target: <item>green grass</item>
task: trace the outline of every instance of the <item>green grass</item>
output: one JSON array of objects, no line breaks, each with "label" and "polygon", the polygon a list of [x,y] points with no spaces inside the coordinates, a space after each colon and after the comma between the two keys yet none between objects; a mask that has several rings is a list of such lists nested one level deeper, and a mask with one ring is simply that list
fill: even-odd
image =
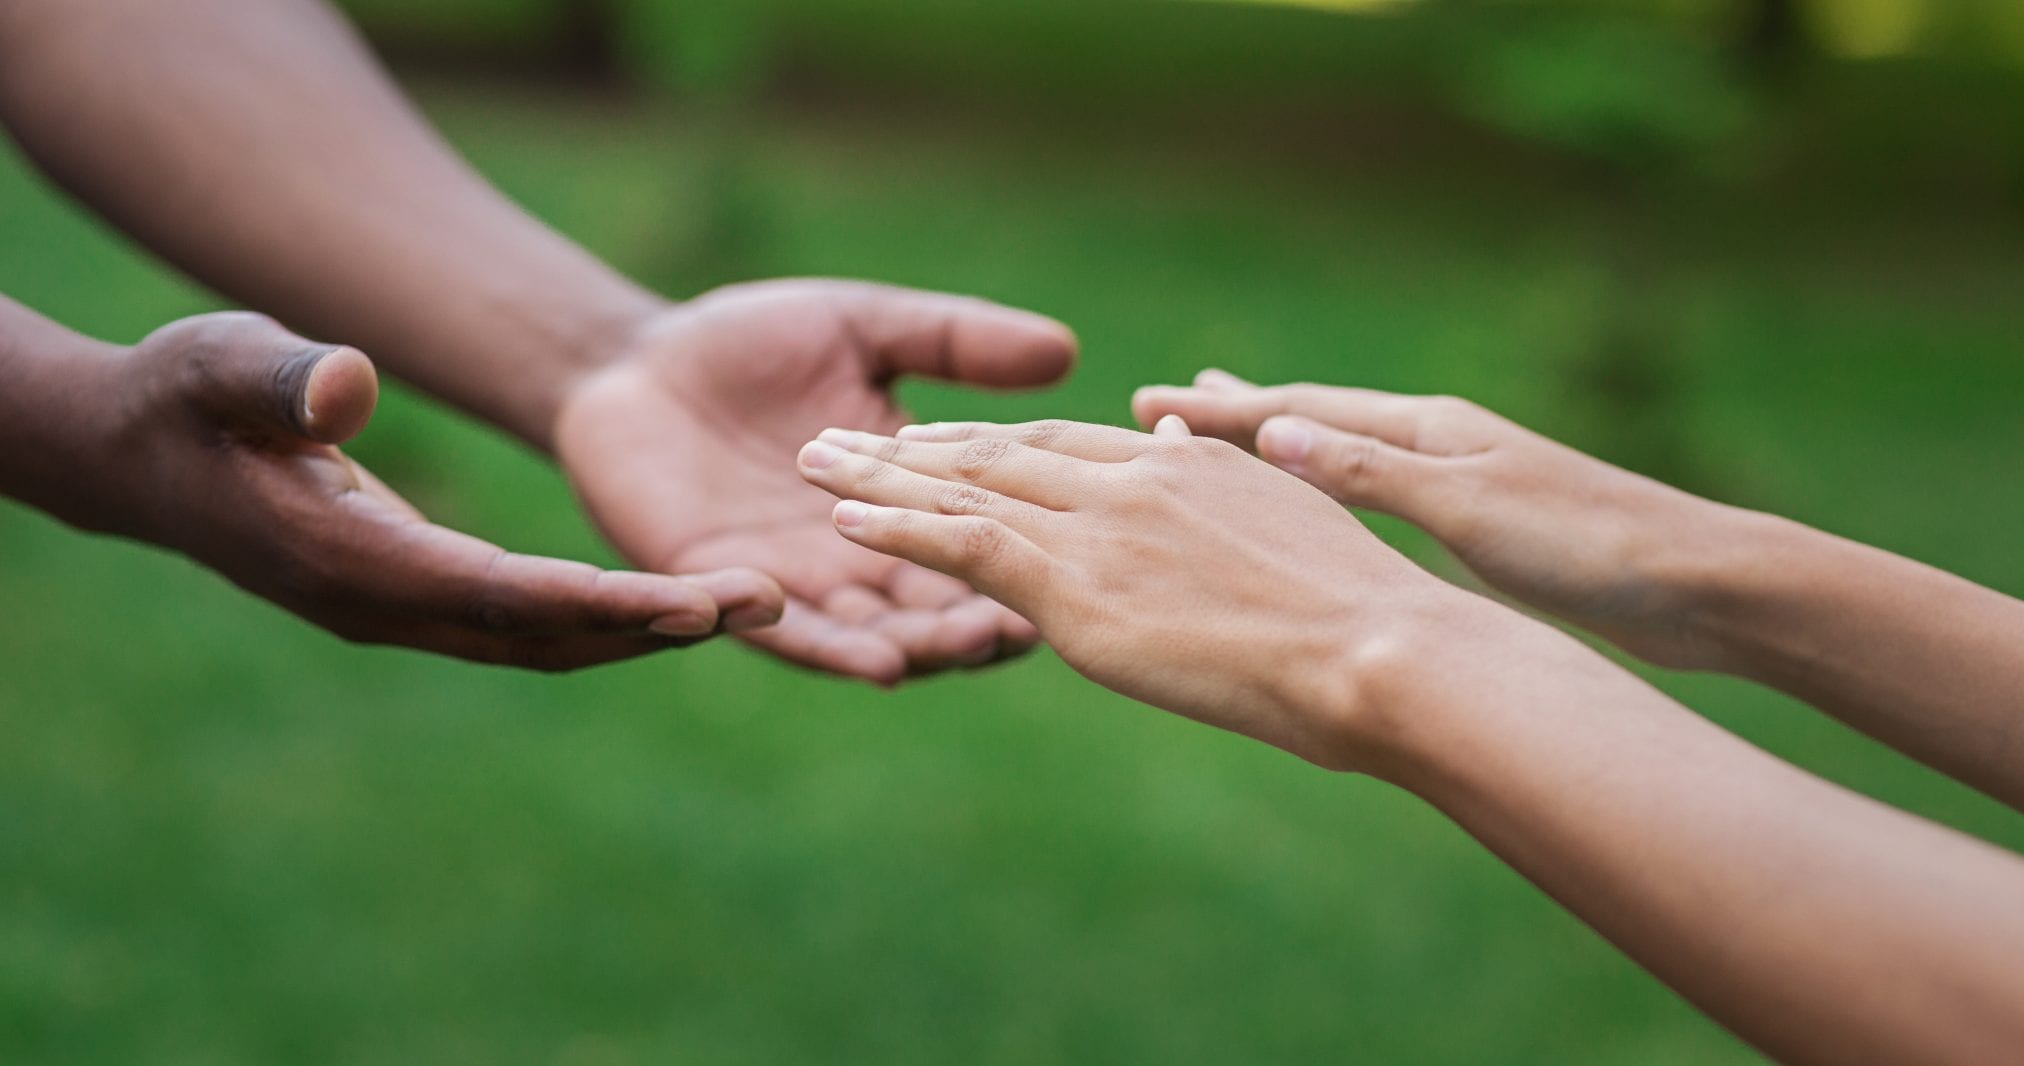
[{"label": "green grass", "polygon": [[[1047,655],[980,675],[935,680],[890,695],[794,673],[726,644],[567,678],[532,677],[340,645],[172,557],[72,533],[11,507],[0,529],[0,1059],[10,1063],[465,1062],[504,1063],[1743,1062],[1751,1055],[1410,797],[1140,708],[1085,685]],[[1651,281],[1634,291],[1613,280],[1612,221],[1546,181],[1449,170],[1266,168],[1157,145],[768,117],[741,168],[740,259],[752,273],[837,273],[972,291],[1057,313],[1081,329],[1088,359],[1072,383],[1049,396],[985,397],[910,386],[924,415],[1120,419],[1129,387],[1216,363],[1248,374],[1464,393],[1587,446],[2024,592],[2016,456],[2024,455],[2015,224],[1953,213],[1662,198],[1644,220]],[[456,140],[524,202],[634,272],[679,292],[716,279],[685,249],[713,210],[687,125],[605,106],[438,90],[428,98]],[[397,391],[355,451],[440,519],[526,549],[608,559],[541,461]],[[98,334],[130,340],[164,319],[211,306],[8,166],[0,166],[0,289]],[[2016,816],[1780,699],[1722,679],[1668,678],[1664,683],[1733,729],[1834,779],[2016,848],[2024,839]],[[1632,299],[1647,309],[1643,358],[1665,368],[1657,399],[1611,399],[1586,383]],[[1449,574],[1422,540],[1386,522],[1386,534]]]}]

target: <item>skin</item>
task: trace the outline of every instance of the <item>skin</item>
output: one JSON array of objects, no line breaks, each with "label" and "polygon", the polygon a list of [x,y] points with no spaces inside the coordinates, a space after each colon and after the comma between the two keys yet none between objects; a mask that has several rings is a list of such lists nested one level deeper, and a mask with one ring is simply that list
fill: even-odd
[{"label": "skin", "polygon": [[1133,410],[1144,425],[1175,414],[1207,434],[1238,443],[1349,504],[1397,515],[1426,529],[1491,586],[1522,602],[1605,636],[1632,653],[1660,665],[1732,673],[1787,691],[1862,731],[2020,809],[2024,809],[2024,717],[2014,712],[2024,685],[2024,603],[1937,569],[1776,517],[1717,504],[1600,462],[1464,401],[1309,385],[1260,388],[1218,371],[1204,371],[1193,388],[1149,387],[1136,394]]},{"label": "skin", "polygon": [[775,573],[791,594],[780,625],[744,635],[758,646],[802,665],[878,682],[1018,654],[1035,640],[1030,624],[944,576],[835,542],[828,529],[826,498],[793,476],[794,449],[827,424],[889,430],[906,420],[889,391],[897,375],[924,372],[983,386],[1035,387],[1063,376],[1074,362],[1074,337],[1056,322],[985,302],[847,282],[781,281],[673,301],[633,284],[511,203],[461,161],[400,94],[339,15],[316,0],[0,0],[0,120],[51,178],[140,242],[220,292],[304,331],[369,350],[383,369],[555,457],[610,542],[635,566],[660,571],[739,566]]},{"label": "skin", "polygon": [[0,455],[0,490],[82,529],[137,539],[180,551],[249,590],[348,640],[410,647],[482,662],[549,670],[574,669],[692,643],[719,630],[768,625],[780,614],[783,593],[771,579],[749,569],[683,577],[603,571],[583,564],[521,555],[433,524],[337,448],[365,427],[377,398],[372,362],[355,349],[311,343],[254,314],[211,314],[165,326],[131,349],[89,341],[0,298]]},{"label": "skin", "polygon": [[1563,633],[1418,570],[1311,485],[1168,417],[1153,435],[1068,423],[912,427],[893,437],[829,430],[800,452],[801,474],[841,498],[832,515],[843,538],[959,576],[1032,618],[1070,666],[1115,691],[1280,747],[1327,768],[1373,774],[1420,795],[1689,1000],[1764,1052],[1784,1061],[1830,1063],[2014,1062],[2024,1050],[2024,907],[2024,860],[1805,774],[1708,723]]}]

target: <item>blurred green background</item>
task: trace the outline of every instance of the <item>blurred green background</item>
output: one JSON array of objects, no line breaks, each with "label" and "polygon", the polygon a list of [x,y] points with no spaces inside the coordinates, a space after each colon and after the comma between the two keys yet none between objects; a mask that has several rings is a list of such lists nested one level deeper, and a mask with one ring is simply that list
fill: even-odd
[{"label": "blurred green background", "polygon": [[[532,677],[339,644],[170,556],[71,533],[11,506],[0,527],[0,1061],[11,1063],[600,1063],[1741,1062],[1752,1056],[1410,797],[1134,706],[1082,683],[1049,656],[886,694],[792,672],[727,644],[566,678]],[[1122,420],[1129,388],[1217,364],[1268,381],[1302,378],[1464,394],[1615,461],[1925,559],[2010,592],[2024,591],[2024,418],[2024,10],[2003,0],[1322,3],[1345,11],[1187,2],[356,0],[350,6],[447,134],[514,197],[630,272],[678,295],[741,277],[834,273],[978,293],[1057,314],[1082,332],[1086,363],[1062,390],[1008,399],[909,386],[924,416]],[[354,451],[438,519],[523,549],[608,561],[551,469],[517,447],[396,389]],[[0,163],[0,290],[83,329],[124,341],[215,301],[144,258],[10,160]],[[1739,733],[1825,776],[2015,848],[2024,845],[2018,817],[1781,699],[1724,679],[1660,676],[1660,683]],[[1462,576],[1408,529],[1378,528],[1444,574]]]}]

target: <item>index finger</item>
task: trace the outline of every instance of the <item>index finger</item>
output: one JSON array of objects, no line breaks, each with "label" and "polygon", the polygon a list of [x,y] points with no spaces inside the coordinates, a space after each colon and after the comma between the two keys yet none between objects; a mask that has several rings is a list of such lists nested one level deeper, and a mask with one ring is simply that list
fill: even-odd
[{"label": "index finger", "polygon": [[1136,419],[1149,427],[1167,415],[1180,415],[1198,432],[1252,448],[1259,425],[1278,415],[1297,415],[1407,449],[1415,449],[1427,405],[1426,398],[1359,388],[1296,384],[1245,389],[1168,386],[1147,386],[1135,392],[1131,406]]},{"label": "index finger", "polygon": [[1017,424],[1002,424],[978,422],[948,422],[905,426],[895,435],[902,441],[933,443],[957,443],[987,439],[1008,440],[1036,450],[1047,451],[1095,462],[1127,462],[1149,450],[1156,443],[1150,435],[1113,426],[1057,420],[1046,420]]},{"label": "index finger", "polygon": [[[681,576],[605,570],[585,563],[513,553],[478,538],[416,520],[374,498],[354,494],[350,520],[331,524],[331,540],[314,548],[327,590],[321,604],[346,616],[355,635],[368,639],[407,634],[400,642],[473,659],[559,669],[590,665],[706,637],[727,627],[741,629],[769,624],[779,616],[784,595],[773,580],[750,569]],[[361,575],[353,584],[345,574]]]}]

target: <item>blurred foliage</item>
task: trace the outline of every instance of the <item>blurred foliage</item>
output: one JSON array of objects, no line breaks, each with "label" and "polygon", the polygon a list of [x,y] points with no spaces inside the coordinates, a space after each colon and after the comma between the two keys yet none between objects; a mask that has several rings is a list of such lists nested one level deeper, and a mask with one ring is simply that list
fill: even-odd
[{"label": "blurred foliage", "polygon": [[[1300,4],[1214,0],[605,0],[447,0],[441,3],[344,0],[372,35],[395,50],[538,65],[544,62],[666,90],[676,99],[732,115],[766,92],[873,95],[911,107],[1094,115],[1115,122],[1191,109],[1209,123],[1261,110],[1321,113],[1351,105],[1452,116],[1492,134],[1605,167],[1706,180],[1751,179],[1780,169],[1796,148],[1849,163],[1919,155],[1936,124],[1951,126],[1950,146],[1976,141],[2013,190],[2024,192],[2024,6],[2007,0],[1403,0],[1393,3],[1329,0]],[[1871,100],[1860,114],[1822,113],[1821,108],[1866,92]]]},{"label": "blurred foliage", "polygon": [[[1748,1062],[1754,1058],[1418,802],[1104,695],[1046,657],[884,694],[796,673],[725,644],[566,678],[528,677],[334,642],[176,559],[0,510],[0,1063],[869,1063]],[[1059,315],[1079,329],[1087,356],[1069,385],[1040,395],[983,395],[915,382],[906,393],[924,417],[1123,419],[1130,388],[1216,364],[1255,377],[1464,394],[1606,458],[1922,558],[2018,594],[2023,320],[2024,94],[2002,56],[2010,4],[1418,1],[1356,16],[1246,3],[1067,0],[347,0],[458,145],[511,195],[624,270],[675,295],[741,276],[830,273],[978,293]],[[552,468],[394,385],[354,453],[439,519],[524,550],[608,560]],[[214,303],[0,160],[0,292],[118,341]],[[1657,682],[1755,743],[1837,781],[2010,847],[2024,847],[2024,823],[2007,810],[1778,697],[1726,679],[1657,675]],[[1381,533],[1447,577],[1469,580],[1420,535],[1379,519]],[[468,81],[444,70],[475,61],[514,74]]]},{"label": "blurred foliage", "polygon": [[[0,509],[0,1060],[12,1065],[121,1063],[851,1064],[1536,1063],[1740,1064],[1757,1059],[1417,801],[1103,694],[1048,657],[886,693],[798,674],[726,644],[565,678],[530,677],[335,642],[180,560]],[[1643,213],[1642,302],[1626,328],[1616,215],[1561,179],[1498,157],[1373,169],[1071,125],[1034,132],[767,107],[753,117],[743,178],[755,215],[744,270],[872,277],[984,294],[1063,316],[1085,339],[1086,360],[1067,386],[1038,395],[986,395],[916,383],[907,392],[924,417],[1123,419],[1130,388],[1218,364],[1263,380],[1309,379],[1466,394],[1565,440],[1648,470],[1645,385],[1592,390],[1579,370],[1597,349],[1658,344],[1668,367],[1665,432],[1723,498],[1783,511],[2020,593],[2024,369],[2016,231],[1956,200],[1847,212],[1816,197],[1661,188]],[[706,174],[692,114],[486,82],[423,95],[454,142],[509,193],[619,266],[672,293],[697,284],[665,251],[692,240]],[[524,550],[606,557],[554,470],[519,448],[395,387],[353,452],[439,519]],[[213,304],[8,165],[0,165],[0,291],[117,340]],[[1660,674],[1659,683],[1745,737],[1830,778],[2012,847],[2024,846],[2017,815],[1780,698],[1725,679]],[[1467,580],[1423,539],[1382,521],[1381,532],[1447,576]]]}]

